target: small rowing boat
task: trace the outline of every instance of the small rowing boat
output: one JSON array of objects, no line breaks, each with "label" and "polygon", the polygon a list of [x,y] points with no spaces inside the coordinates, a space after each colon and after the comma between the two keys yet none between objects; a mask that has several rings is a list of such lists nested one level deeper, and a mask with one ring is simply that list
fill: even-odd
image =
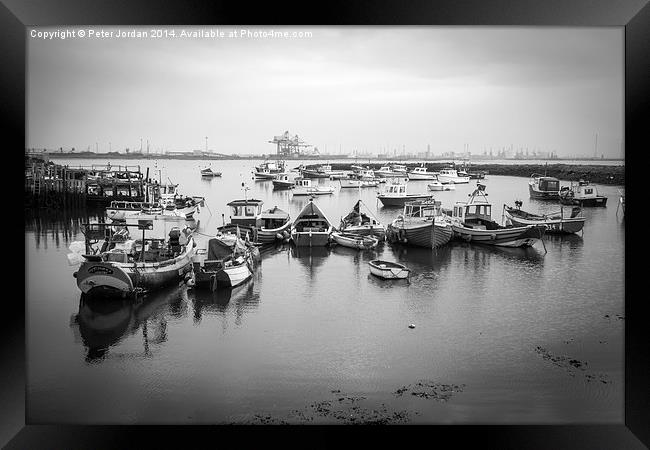
[{"label": "small rowing boat", "polygon": [[370,249],[374,248],[378,245],[379,241],[376,237],[367,235],[365,236],[353,233],[337,232],[332,232],[331,236],[336,243],[342,246],[350,248],[361,249]]},{"label": "small rowing boat", "polygon": [[372,274],[381,278],[388,279],[404,279],[409,277],[410,273],[410,269],[403,265],[398,263],[381,260],[373,260],[368,262]]}]

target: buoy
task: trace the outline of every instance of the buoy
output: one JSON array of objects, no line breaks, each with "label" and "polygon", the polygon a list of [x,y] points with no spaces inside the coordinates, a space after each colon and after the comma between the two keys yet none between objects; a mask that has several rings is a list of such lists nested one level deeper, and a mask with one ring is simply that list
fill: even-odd
[{"label": "buoy", "polygon": [[415,328],[415,325],[414,324],[410,324],[409,327],[411,329]]}]

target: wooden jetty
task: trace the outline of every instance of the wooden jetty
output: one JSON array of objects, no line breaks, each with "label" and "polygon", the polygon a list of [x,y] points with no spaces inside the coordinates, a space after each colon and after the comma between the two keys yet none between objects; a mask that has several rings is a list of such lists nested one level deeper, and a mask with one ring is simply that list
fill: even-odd
[{"label": "wooden jetty", "polygon": [[111,166],[110,163],[104,166],[76,167],[62,166],[40,158],[25,154],[25,207],[34,207],[58,208],[70,206],[84,206],[88,204],[104,206],[115,200],[132,201],[146,201],[147,193],[147,180],[140,170],[140,166]]}]

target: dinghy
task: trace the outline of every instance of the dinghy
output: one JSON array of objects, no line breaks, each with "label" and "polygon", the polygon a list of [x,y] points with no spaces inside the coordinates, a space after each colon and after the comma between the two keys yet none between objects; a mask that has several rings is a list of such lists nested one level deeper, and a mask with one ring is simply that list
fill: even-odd
[{"label": "dinghy", "polygon": [[371,274],[384,279],[405,279],[409,277],[410,273],[410,269],[403,265],[398,263],[381,260],[374,260],[368,262]]},{"label": "dinghy", "polygon": [[345,247],[357,249],[370,249],[374,248],[378,245],[379,241],[376,237],[370,236],[365,236],[353,233],[336,232],[332,232],[332,239],[338,244]]}]

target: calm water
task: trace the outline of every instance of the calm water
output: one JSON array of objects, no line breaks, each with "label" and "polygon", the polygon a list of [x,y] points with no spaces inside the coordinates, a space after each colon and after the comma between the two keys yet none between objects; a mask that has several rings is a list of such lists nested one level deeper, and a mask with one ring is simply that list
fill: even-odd
[{"label": "calm water", "polygon": [[[548,238],[531,249],[501,249],[456,242],[435,251],[384,244],[374,252],[358,252],[347,248],[314,249],[280,246],[263,251],[261,266],[251,283],[217,294],[173,287],[149,296],[142,302],[83,303],[66,257],[70,242],[83,239],[78,224],[102,214],[93,211],[28,214],[25,233],[27,328],[27,415],[32,423],[343,423],[383,416],[390,423],[623,423],[624,223],[620,210],[617,216],[618,186],[596,186],[608,199],[608,207],[587,209],[584,234]],[[271,182],[252,181],[250,171],[256,161],[212,161],[212,168],[223,171],[223,177],[204,181],[199,175],[200,161],[159,161],[155,168],[152,161],[139,161],[142,167],[180,184],[182,193],[206,196],[207,206],[198,217],[199,237],[204,239],[221,224],[227,201],[243,197],[242,180],[251,187],[246,196],[263,199],[266,207],[277,206],[295,216],[308,199],[272,189]],[[495,219],[501,220],[502,205],[521,198],[524,210],[549,212],[559,205],[528,199],[527,178],[491,176],[485,180]],[[335,224],[352,208],[360,192],[346,188],[315,200]],[[369,276],[367,261],[377,258],[402,262],[413,270],[411,281],[385,281]],[[391,221],[401,210],[376,205],[376,189],[363,189],[360,196],[382,223]],[[447,208],[473,190],[474,182],[451,191],[433,193]],[[409,192],[426,192],[426,181],[409,182]],[[98,163],[71,159],[71,165]]]}]

